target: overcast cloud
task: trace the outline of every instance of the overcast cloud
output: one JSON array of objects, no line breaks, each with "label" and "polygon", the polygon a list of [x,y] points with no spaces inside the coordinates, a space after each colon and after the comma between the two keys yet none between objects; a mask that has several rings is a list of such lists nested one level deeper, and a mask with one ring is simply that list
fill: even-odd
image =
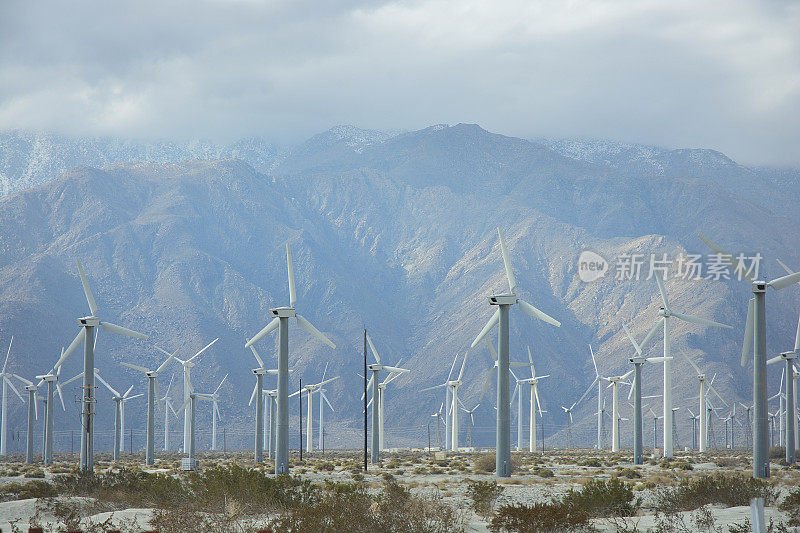
[{"label": "overcast cloud", "polygon": [[800,164],[800,4],[792,1],[586,0],[503,1],[433,0],[386,2],[326,1],[252,1],[22,2],[0,1],[0,129],[29,128],[83,135],[114,135],[145,138],[208,138],[220,141],[260,134],[277,143],[293,143],[338,123],[378,129],[419,129],[435,123],[475,122],[492,131],[515,136],[596,137],[680,147],[712,147],[748,164]]}]

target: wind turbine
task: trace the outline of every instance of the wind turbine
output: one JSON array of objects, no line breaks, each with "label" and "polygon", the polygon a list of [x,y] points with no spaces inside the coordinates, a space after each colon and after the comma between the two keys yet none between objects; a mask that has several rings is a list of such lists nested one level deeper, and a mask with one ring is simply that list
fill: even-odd
[{"label": "wind turbine", "polygon": [[217,422],[221,421],[221,417],[218,406],[219,400],[219,391],[229,375],[226,374],[221,381],[213,393],[209,394],[197,394],[198,398],[211,401],[212,403],[212,436],[211,451],[217,451]]},{"label": "wind turbine", "polygon": [[[65,410],[61,385],[57,382],[61,371],[61,366],[56,366],[48,374],[35,376],[40,380],[36,387],[40,387],[47,382],[47,389],[45,419],[43,454],[43,461],[44,465],[52,465],[53,431],[53,413],[55,405],[53,401],[54,394],[53,390],[55,385],[57,389],[63,410]],[[62,347],[62,358],[64,352]]]},{"label": "wind turbine", "polygon": [[498,477],[510,477],[511,473],[510,450],[510,414],[509,391],[509,310],[512,305],[518,304],[521,310],[532,317],[560,328],[560,322],[551,317],[525,301],[518,298],[515,293],[516,284],[502,232],[498,227],[498,233],[509,289],[509,293],[497,294],[489,296],[489,304],[498,308],[470,346],[475,347],[489,332],[494,326],[499,325],[498,364],[496,451],[496,473]]},{"label": "wind turbine", "polygon": [[589,347],[595,373],[595,378],[592,385],[597,384],[598,390],[598,406],[597,415],[598,419],[597,424],[597,438],[596,449],[600,450],[603,449],[604,425],[604,411],[605,401],[604,397],[605,387],[603,383],[603,379],[599,373],[594,354],[590,343]]},{"label": "wind turbine", "polygon": [[339,378],[338,376],[332,378],[326,379],[314,384],[304,386],[303,389],[297,391],[289,395],[290,398],[300,394],[305,391],[308,399],[307,406],[307,411],[306,434],[307,438],[306,447],[306,451],[310,453],[313,451],[313,393],[325,385]]},{"label": "wind turbine", "polygon": [[98,308],[80,262],[76,259],[77,267],[87,301],[91,312],[90,316],[79,318],[78,322],[82,329],[67,348],[55,366],[57,368],[61,366],[69,355],[82,343],[84,344],[84,359],[82,412],[81,449],[80,454],[81,458],[80,465],[81,471],[91,473],[94,469],[93,445],[94,427],[94,368],[95,328],[100,327],[105,331],[140,339],[146,339],[147,335],[101,320],[98,314]]},{"label": "wind turbine", "polygon": [[244,345],[249,347],[271,332],[279,328],[278,385],[277,408],[277,416],[278,420],[275,467],[276,474],[288,473],[288,434],[289,430],[288,411],[288,358],[289,354],[288,333],[289,318],[295,317],[297,325],[322,342],[335,349],[335,344],[307,320],[296,312],[295,307],[296,299],[295,284],[290,243],[286,243],[290,303],[289,307],[280,307],[271,309],[271,313],[275,318]]},{"label": "wind turbine", "polygon": [[[368,365],[368,369],[373,373],[367,385],[367,390],[372,389],[372,398],[370,402],[372,406],[372,436],[371,461],[374,465],[379,461],[380,439],[380,405],[379,376],[381,370],[386,370],[390,372],[397,372],[406,373],[408,370],[400,368],[382,365],[380,357],[375,347],[369,334],[367,332],[366,336],[370,349],[377,363]],[[364,399],[362,394],[362,401]]]},{"label": "wind turbine", "polygon": [[684,356],[689,362],[697,374],[700,385],[700,391],[699,398],[700,402],[699,413],[699,453],[705,453],[707,448],[708,428],[710,421],[708,418],[708,410],[707,391],[713,392],[723,403],[726,407],[730,407],[713,387],[713,381],[715,376],[709,381],[706,380],[706,376],[692,360],[682,352]]},{"label": "wind turbine", "polygon": [[189,394],[178,411],[178,413],[188,408],[190,421],[189,428],[189,439],[184,451],[188,456],[183,462],[183,468],[186,470],[195,470],[197,467],[197,462],[195,458],[195,438],[196,428],[195,424],[196,408],[196,403],[198,396],[195,391],[189,374],[187,379],[183,382],[188,390]]},{"label": "wind turbine", "polygon": [[[279,374],[279,369],[267,369],[263,360],[253,345],[250,345],[250,349],[259,365],[258,368],[252,369],[252,373],[256,376],[256,382],[248,404],[250,407],[255,399],[256,403],[256,416],[254,454],[254,459],[257,464],[263,462],[263,451],[265,436],[263,397],[263,377],[268,374],[273,375]],[[270,414],[270,425],[274,423]]]},{"label": "wind turbine", "polygon": [[469,431],[468,436],[469,442],[469,446],[473,448],[473,439],[472,435],[474,424],[474,413],[476,409],[480,406],[480,402],[471,409],[467,409],[464,407],[462,402],[462,410],[469,415]]},{"label": "wind turbine", "polygon": [[615,453],[619,451],[619,445],[620,441],[619,434],[619,426],[620,418],[618,408],[618,387],[619,383],[628,383],[624,381],[635,371],[632,370],[622,375],[604,378],[609,382],[608,388],[612,388],[612,452]]},{"label": "wind turbine", "polygon": [[568,417],[567,423],[568,441],[570,450],[574,446],[572,431],[573,416],[572,411],[576,406],[578,402],[576,401],[569,407],[561,406],[562,409]]},{"label": "wind turbine", "polygon": [[451,426],[452,419],[450,411],[452,405],[451,398],[451,390],[448,386],[459,354],[456,353],[446,380],[441,384],[423,389],[419,392],[424,392],[439,388],[445,388],[445,399],[441,405],[437,414],[441,417],[441,413],[444,408],[445,412],[444,421],[445,431],[445,441],[444,450],[451,450],[451,439],[452,435]]},{"label": "wind turbine", "polygon": [[731,328],[730,326],[710,320],[682,313],[672,310],[669,304],[663,280],[660,273],[654,273],[663,304],[658,313],[660,317],[648,333],[645,339],[641,344],[642,347],[646,346],[659,329],[663,326],[664,365],[663,396],[664,420],[664,457],[673,457],[673,429],[674,425],[671,411],[673,406],[672,395],[672,361],[670,357],[670,332],[670,318],[674,317],[683,321],[708,326]]},{"label": "wind turbine", "polygon": [[95,376],[112,394],[115,405],[114,443],[113,452],[113,460],[117,461],[122,450],[122,442],[124,434],[124,404],[127,400],[142,396],[144,394],[140,394],[133,396],[129,396],[135,386],[131,385],[124,394],[121,394],[108,384],[102,377],[97,369],[95,369]]},{"label": "wind turbine", "polygon": [[7,444],[7,427],[8,423],[7,416],[7,387],[10,387],[24,404],[24,399],[12,382],[10,377],[18,377],[6,370],[13,342],[13,336],[12,335],[5,361],[0,374],[0,382],[2,382],[2,406],[0,409],[0,456],[5,456],[7,453],[6,442]]},{"label": "wind turbine", "polygon": [[263,391],[263,394],[267,396],[269,415],[269,424],[268,429],[269,433],[267,436],[267,429],[265,425],[264,438],[268,443],[268,457],[274,460],[276,452],[276,443],[277,401],[277,389]]},{"label": "wind turbine", "polygon": [[122,362],[121,365],[134,370],[144,373],[148,379],[147,398],[147,422],[145,463],[149,466],[154,465],[155,437],[155,414],[156,402],[159,397],[157,377],[175,357],[177,350],[171,354],[156,346],[157,349],[168,356],[166,360],[154,371],[144,367],[130,363]]},{"label": "wind turbine", "polygon": [[698,436],[697,425],[701,415],[695,415],[691,409],[687,407],[687,411],[690,413],[689,419],[692,425],[691,429],[692,433],[691,432],[692,442],[692,449],[698,449]]},{"label": "wind turbine", "polygon": [[164,410],[165,417],[164,428],[164,451],[169,451],[169,413],[171,412],[178,419],[178,415],[175,410],[169,395],[174,378],[174,373],[171,377],[170,382],[164,396],[159,400],[165,403]]},{"label": "wind turbine", "polygon": [[766,336],[766,287],[771,287],[775,290],[780,290],[800,281],[800,272],[795,272],[768,282],[761,280],[754,280],[751,274],[744,269],[740,262],[702,234],[698,237],[731,265],[735,272],[743,272],[744,276],[752,285],[753,298],[749,300],[741,361],[741,367],[747,366],[748,350],[753,349],[754,374],[753,385],[754,415],[753,457],[753,478],[766,478],[770,477],[769,462],[769,441],[767,421],[767,388],[766,363],[767,359]]},{"label": "wind turbine", "polygon": [[519,381],[530,385],[530,413],[529,436],[529,452],[536,452],[536,431],[535,408],[538,407],[539,415],[541,417],[543,412],[541,408],[538,392],[538,381],[550,377],[549,375],[536,376],[535,370],[529,345],[527,348],[531,373],[531,377]]},{"label": "wind turbine", "polygon": [[[783,384],[786,373],[786,368],[782,369],[782,370],[778,392],[774,395],[768,398],[768,402],[769,402],[777,398],[779,403],[778,413],[783,413],[785,409],[785,402],[786,396],[783,390]],[[779,442],[785,445],[784,420],[785,416],[781,416],[778,418],[779,428]]]},{"label": "wind turbine", "polygon": [[448,385],[452,388],[451,396],[452,400],[451,409],[452,421],[451,425],[452,429],[452,434],[451,441],[453,450],[457,452],[459,445],[459,425],[458,410],[459,412],[458,388],[463,384],[462,380],[468,353],[468,350],[464,355],[461,368],[458,375],[457,379],[449,382]]},{"label": "wind turbine", "polygon": [[665,362],[669,359],[665,357],[657,357],[647,358],[643,356],[642,349],[626,326],[623,323],[623,328],[628,338],[636,351],[636,356],[628,360],[634,365],[634,381],[628,395],[628,401],[631,397],[631,394],[635,392],[634,405],[634,464],[643,464],[643,425],[641,399],[642,401],[641,388],[642,378],[641,373],[642,365],[646,362]]},{"label": "wind turbine", "polygon": [[[181,360],[173,355],[174,359],[182,365],[183,370],[184,392],[184,405],[189,403],[191,392],[191,370],[195,365],[194,360],[205,351],[218,341],[220,337],[217,337],[193,356],[185,360]],[[191,409],[184,412],[184,428],[183,451],[187,452],[192,431],[192,415]]]},{"label": "wind turbine", "polygon": [[18,375],[14,374],[13,376],[25,385],[25,389],[28,394],[28,406],[26,450],[26,464],[32,464],[34,461],[34,445],[33,441],[34,427],[34,417],[38,422],[38,415],[37,386],[30,381]]}]

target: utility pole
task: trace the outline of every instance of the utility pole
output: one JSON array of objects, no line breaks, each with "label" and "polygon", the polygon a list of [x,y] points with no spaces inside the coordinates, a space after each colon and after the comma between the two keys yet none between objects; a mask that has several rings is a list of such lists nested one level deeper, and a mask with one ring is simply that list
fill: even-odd
[{"label": "utility pole", "polygon": [[223,452],[225,453],[227,452],[226,441],[226,428],[223,428]]},{"label": "utility pole", "polygon": [[368,466],[368,441],[367,426],[368,422],[367,407],[367,332],[364,328],[363,351],[364,370],[363,374],[364,378],[364,441],[364,470],[366,473]]},{"label": "utility pole", "polygon": [[133,453],[133,431],[131,427],[130,432],[130,451],[129,449],[131,456]]}]

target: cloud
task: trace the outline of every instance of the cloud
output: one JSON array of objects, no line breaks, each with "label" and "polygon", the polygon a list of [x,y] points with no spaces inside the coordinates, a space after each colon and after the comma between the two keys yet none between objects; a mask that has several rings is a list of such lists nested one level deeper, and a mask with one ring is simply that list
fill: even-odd
[{"label": "cloud", "polygon": [[200,2],[58,3],[4,2],[0,8],[0,128],[36,128],[76,134],[229,139],[258,133],[278,142],[294,142],[339,122],[380,129],[417,129],[433,123],[476,122],[493,131],[520,136],[583,136],[678,146],[717,148],[746,163],[800,164],[796,149],[800,134],[800,8],[795,3],[775,1],[534,0],[489,2],[438,0],[383,2],[258,2],[221,0]]}]

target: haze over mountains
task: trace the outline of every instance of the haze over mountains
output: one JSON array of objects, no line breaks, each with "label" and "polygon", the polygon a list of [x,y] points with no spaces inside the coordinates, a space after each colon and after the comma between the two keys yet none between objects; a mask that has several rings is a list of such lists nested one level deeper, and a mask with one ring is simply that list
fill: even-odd
[{"label": "haze over mountains", "polygon": [[[558,330],[512,310],[511,360],[525,360],[525,345],[531,346],[539,374],[553,375],[540,386],[548,433],[565,427],[561,405],[571,405],[595,377],[587,345],[593,344],[602,375],[626,373],[632,350],[621,328],[626,323],[640,341],[655,319],[660,302],[654,280],[615,281],[613,272],[595,283],[582,283],[576,275],[579,252],[590,248],[610,260],[626,253],[708,253],[696,234],[702,231],[733,252],[762,253],[764,278],[782,275],[775,258],[800,269],[799,175],[797,170],[747,168],[712,150],[677,150],[595,141],[531,141],[490,133],[475,125],[463,124],[392,134],[339,126],[286,150],[254,138],[227,146],[75,139],[19,132],[0,134],[0,272],[0,348],[15,334],[11,368],[28,378],[47,371],[78,330],[75,319],[88,313],[73,259],[82,260],[102,313],[115,323],[152,333],[152,341],[186,357],[219,335],[220,341],[203,356],[193,375],[197,390],[213,389],[225,373],[231,373],[220,405],[228,427],[250,432],[253,358],[242,344],[268,321],[268,308],[288,303],[284,243],[293,243],[299,310],[338,344],[333,351],[294,327],[290,333],[292,385],[319,379],[327,362],[329,375],[343,376],[327,389],[337,412],[325,415],[333,445],[358,446],[359,407],[362,330],[368,328],[383,358],[413,371],[394,381],[387,394],[387,445],[421,444],[425,428],[444,395],[417,391],[445,380],[455,353],[463,354],[492,312],[484,296],[506,287],[495,227],[504,228],[521,296],[563,323]],[[746,282],[669,279],[666,286],[673,308],[735,326],[731,331],[678,323],[674,327],[676,407],[695,407],[698,383],[681,353],[692,355],[706,372],[718,374],[715,387],[729,400],[749,401],[752,369],[738,367],[745,308],[751,290]],[[154,364],[159,355],[147,344],[100,334],[97,362],[109,382],[143,387],[144,380],[117,364],[126,359]],[[800,286],[768,296],[769,353],[791,348],[800,308]],[[476,404],[489,362],[485,345],[470,351],[461,398],[469,408]],[[575,438],[588,445],[597,401],[593,394],[576,411]],[[493,427],[493,386],[476,413],[476,426]],[[660,389],[660,368],[653,364],[644,371],[646,394]],[[143,410],[128,409],[128,427],[142,428]],[[63,373],[79,373],[81,353],[75,352]],[[24,408],[13,398],[9,403],[17,424],[22,424]],[[100,424],[111,424],[112,407],[100,405]],[[76,415],[57,421],[58,430],[77,426]],[[274,351],[274,338],[260,342],[262,356]],[[686,444],[688,428],[681,414],[678,421],[681,441]],[[660,353],[659,337],[647,348],[652,355]],[[778,387],[771,369],[770,392]],[[198,414],[201,427],[211,418]]]}]

